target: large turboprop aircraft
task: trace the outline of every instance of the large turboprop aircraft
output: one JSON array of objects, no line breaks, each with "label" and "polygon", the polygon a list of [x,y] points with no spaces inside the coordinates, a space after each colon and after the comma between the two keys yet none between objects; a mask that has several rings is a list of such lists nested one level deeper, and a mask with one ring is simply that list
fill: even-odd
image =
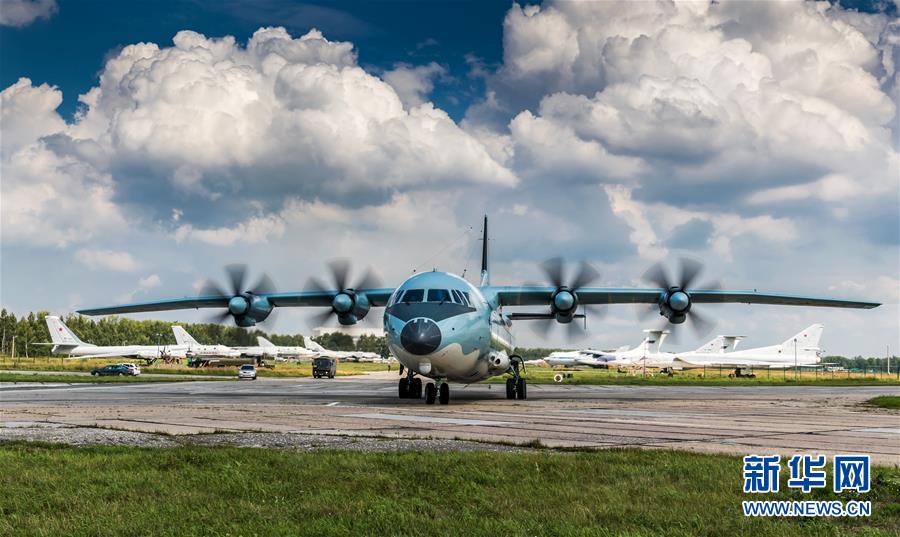
[{"label": "large turboprop aircraft", "polygon": [[[488,221],[486,216],[483,227],[481,281],[477,286],[454,274],[434,271],[414,274],[395,288],[382,288],[369,273],[356,284],[348,282],[349,262],[331,262],[334,284],[330,289],[313,278],[305,291],[281,293],[273,291],[270,278],[264,276],[256,287],[244,286],[245,272],[240,266],[227,267],[231,280],[231,292],[210,284],[202,296],[80,310],[86,316],[200,308],[219,308],[222,318],[232,317],[237,326],[248,327],[263,321],[278,307],[322,307],[324,317],[334,316],[342,325],[354,325],[376,307],[385,307],[383,322],[389,348],[408,372],[399,382],[399,397],[420,397],[424,386],[425,401],[432,405],[437,397],[442,404],[449,402],[449,381],[469,383],[510,372],[506,387],[507,398],[526,399],[526,382],[519,372],[522,359],[515,354],[511,323],[519,319],[554,321],[578,330],[585,305],[628,304],[650,304],[674,326],[692,318],[697,329],[708,323],[693,308],[698,303],[739,303],[874,309],[879,303],[750,291],[693,288],[701,266],[695,261],[683,260],[680,280],[670,280],[661,265],[653,266],[644,276],[657,285],[646,288],[589,287],[599,275],[589,264],[583,262],[575,278],[565,279],[562,259],[554,259],[542,264],[550,285],[491,286],[488,262]],[[541,307],[539,311],[508,311],[506,307]],[[423,386],[421,376],[435,380]]]},{"label": "large turboprop aircraft", "polygon": [[59,317],[48,315],[45,319],[51,338],[51,351],[55,354],[66,354],[71,359],[106,358],[118,357],[139,359],[150,365],[158,359],[173,358],[186,358],[187,347],[178,345],[136,345],[102,346],[86,343],[79,339]]}]

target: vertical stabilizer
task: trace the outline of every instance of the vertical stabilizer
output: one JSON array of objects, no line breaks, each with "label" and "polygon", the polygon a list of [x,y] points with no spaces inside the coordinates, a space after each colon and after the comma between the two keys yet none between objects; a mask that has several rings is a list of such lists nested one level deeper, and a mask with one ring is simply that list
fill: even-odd
[{"label": "vertical stabilizer", "polygon": [[64,323],[59,317],[53,316],[47,316],[45,320],[51,337],[51,341],[56,345],[69,347],[82,345],[89,346],[75,335]]},{"label": "vertical stabilizer", "polygon": [[258,344],[259,346],[264,347],[275,347],[275,345],[271,342],[265,338],[261,336],[257,337]]},{"label": "vertical stabilizer", "polygon": [[782,347],[787,351],[794,351],[796,341],[796,350],[799,352],[814,350],[818,350],[820,341],[824,328],[824,324],[814,324],[793,336],[782,343]]},{"label": "vertical stabilizer", "polygon": [[723,354],[734,351],[738,342],[744,338],[744,336],[719,335],[714,339],[708,342],[697,349],[694,352],[698,354]]},{"label": "vertical stabilizer", "polygon": [[654,352],[656,353],[661,352],[661,345],[669,332],[667,331],[655,329],[646,329],[642,331],[647,334],[640,346],[644,352]]},{"label": "vertical stabilizer", "polygon": [[488,263],[488,218],[485,214],[483,225],[482,247],[481,264],[481,287],[490,285],[490,279]]},{"label": "vertical stabilizer", "polygon": [[318,352],[326,351],[326,349],[313,340],[311,337],[304,336],[303,341],[304,339],[304,347],[309,350],[313,351]]},{"label": "vertical stabilizer", "polygon": [[195,347],[201,345],[182,327],[177,325],[173,325],[172,328],[177,344],[181,346]]}]

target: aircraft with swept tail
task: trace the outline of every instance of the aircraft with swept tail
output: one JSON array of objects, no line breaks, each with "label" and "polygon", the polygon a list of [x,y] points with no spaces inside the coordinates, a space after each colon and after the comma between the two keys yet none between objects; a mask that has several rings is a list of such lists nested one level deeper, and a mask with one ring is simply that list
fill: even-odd
[{"label": "aircraft with swept tail", "polygon": [[57,316],[46,316],[45,320],[51,339],[51,352],[55,354],[65,354],[71,359],[110,358],[132,358],[144,361],[148,365],[160,359],[182,359],[186,357],[187,347],[180,345],[126,345],[100,346],[84,342]]},{"label": "aircraft with swept tail", "polygon": [[[453,273],[433,271],[413,274],[397,287],[381,287],[370,271],[356,283],[349,282],[349,262],[340,260],[330,263],[334,285],[327,286],[312,278],[303,292],[278,292],[266,275],[253,288],[245,284],[246,267],[237,264],[225,268],[230,278],[230,290],[209,283],[199,296],[79,310],[87,316],[215,307],[223,319],[231,317],[238,326],[249,327],[266,320],[276,307],[320,307],[323,318],[335,317],[341,325],[353,325],[367,316],[373,308],[384,307],[383,324],[389,349],[404,367],[407,374],[397,383],[400,398],[424,396],[428,404],[449,402],[449,382],[472,383],[509,372],[506,387],[507,399],[526,399],[526,381],[520,374],[522,359],[516,354],[511,324],[518,320],[540,320],[568,325],[573,332],[582,329],[574,320],[584,318],[584,310],[593,305],[626,304],[649,304],[674,327],[690,320],[698,330],[710,323],[695,308],[703,303],[736,303],[869,309],[881,305],[873,302],[740,290],[724,290],[715,285],[698,288],[694,285],[702,267],[697,261],[682,258],[680,279],[671,280],[660,262],[645,273],[643,278],[654,285],[644,288],[591,287],[600,274],[585,261],[573,277],[566,278],[562,257],[542,263],[549,285],[491,286],[488,259],[488,222],[485,216],[482,239],[481,280],[476,285]],[[520,307],[541,308],[528,311],[516,311]],[[423,376],[435,382],[422,383]]]}]

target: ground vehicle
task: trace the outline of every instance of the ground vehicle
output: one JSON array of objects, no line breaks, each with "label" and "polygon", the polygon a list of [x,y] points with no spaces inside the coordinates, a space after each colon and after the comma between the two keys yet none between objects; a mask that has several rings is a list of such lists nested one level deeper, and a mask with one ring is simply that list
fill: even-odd
[{"label": "ground vehicle", "polygon": [[239,368],[238,375],[238,379],[246,379],[257,380],[257,370],[254,364],[244,364]]},{"label": "ground vehicle", "polygon": [[140,368],[137,364],[131,363],[122,363],[117,365],[119,365],[128,369],[128,374],[133,376],[137,376],[141,374]]},{"label": "ground vehicle", "polygon": [[332,358],[318,357],[313,360],[312,373],[314,378],[319,378],[323,377],[334,378],[336,371],[336,360]]},{"label": "ground vehicle", "polygon": [[91,372],[91,376],[119,376],[130,375],[132,374],[128,368],[120,364],[111,364],[106,366],[93,369]]}]

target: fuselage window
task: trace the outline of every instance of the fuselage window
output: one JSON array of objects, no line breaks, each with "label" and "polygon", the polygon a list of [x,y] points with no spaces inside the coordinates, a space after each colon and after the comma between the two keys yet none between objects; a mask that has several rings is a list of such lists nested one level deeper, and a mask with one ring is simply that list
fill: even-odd
[{"label": "fuselage window", "polygon": [[450,291],[443,289],[429,289],[428,292],[428,302],[451,302]]},{"label": "fuselage window", "polygon": [[424,296],[424,289],[410,289],[405,292],[402,299],[402,302],[409,303],[414,303],[423,302]]}]

